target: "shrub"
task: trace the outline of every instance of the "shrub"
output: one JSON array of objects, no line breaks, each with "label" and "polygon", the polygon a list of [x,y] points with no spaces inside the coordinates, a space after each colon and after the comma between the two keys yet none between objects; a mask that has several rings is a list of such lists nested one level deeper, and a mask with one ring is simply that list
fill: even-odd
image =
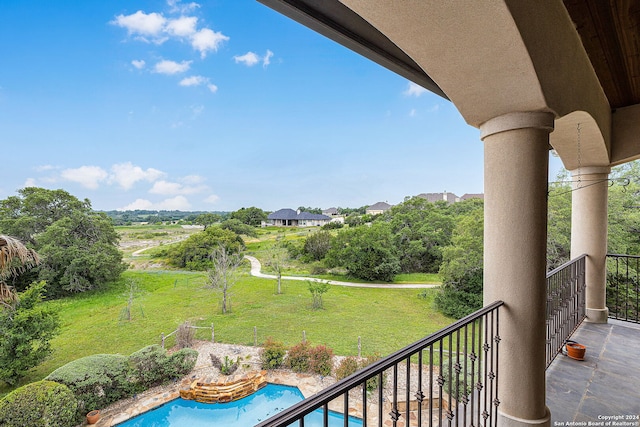
[{"label": "shrub", "polygon": [[189,348],[183,348],[172,354],[169,361],[171,376],[178,377],[186,375],[193,370],[197,361],[198,353],[197,351]]},{"label": "shrub", "polygon": [[341,360],[341,361],[335,371],[335,376],[338,381],[343,379],[353,374],[360,369],[358,361],[356,357],[350,356]]},{"label": "shrub", "polygon": [[66,385],[75,395],[78,400],[78,413],[81,414],[104,407],[135,392],[135,385],[131,382],[131,378],[128,357],[120,355],[100,354],[77,359],[55,370],[46,379]]},{"label": "shrub", "polygon": [[260,357],[261,365],[262,369],[275,369],[279,368],[283,365],[286,352],[286,348],[283,343],[274,341],[270,336],[265,343],[260,353]]},{"label": "shrub", "polygon": [[178,328],[176,334],[176,343],[179,349],[185,348],[189,348],[193,346],[195,339],[195,331],[190,322],[185,320]]},{"label": "shrub", "polygon": [[218,368],[223,375],[230,375],[234,373],[238,369],[240,362],[239,358],[234,362],[226,355],[223,363],[220,358],[214,354],[210,354],[211,359],[212,361],[212,365],[216,368]]},{"label": "shrub", "polygon": [[287,365],[292,371],[300,373],[305,372],[309,372],[310,364],[310,353],[309,355],[310,345],[306,342],[301,342],[290,349],[287,356],[286,363]]},{"label": "shrub", "polygon": [[135,381],[137,385],[136,389],[140,390],[152,387],[161,383],[167,379],[167,373],[169,378],[174,377],[166,350],[158,345],[151,345],[129,355],[129,364],[132,369],[132,373],[135,377]]},{"label": "shrub", "polygon": [[324,376],[330,375],[333,369],[333,358],[334,354],[332,349],[324,345],[320,345],[309,349],[309,366],[310,372]]},{"label": "shrub", "polygon": [[78,403],[71,390],[65,385],[45,380],[25,385],[13,391],[0,401],[0,425],[6,427],[40,426],[45,427],[71,427],[77,424],[76,415],[76,410]]}]

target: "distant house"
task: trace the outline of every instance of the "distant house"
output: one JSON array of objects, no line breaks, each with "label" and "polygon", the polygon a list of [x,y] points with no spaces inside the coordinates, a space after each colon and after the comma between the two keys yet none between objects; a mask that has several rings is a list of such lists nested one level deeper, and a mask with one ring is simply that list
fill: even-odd
[{"label": "distant house", "polygon": [[322,211],[322,214],[325,215],[332,217],[338,216],[339,214],[337,209],[333,207],[327,209]]},{"label": "distant house", "polygon": [[371,215],[377,215],[382,214],[388,210],[393,206],[385,202],[378,202],[366,208],[365,213]]},{"label": "distant house", "polygon": [[307,212],[285,208],[286,209],[281,209],[268,215],[266,225],[270,225],[284,227],[294,227],[321,226],[331,222],[331,217],[320,214],[315,214]]},{"label": "distant house", "polygon": [[425,199],[430,202],[434,203],[440,201],[444,201],[450,204],[455,203],[460,201],[461,199],[453,193],[447,192],[446,191],[442,193],[422,193],[416,196]]},{"label": "distant house", "polygon": [[482,193],[465,193],[464,195],[460,197],[461,202],[462,201],[470,199],[484,199],[484,194]]}]

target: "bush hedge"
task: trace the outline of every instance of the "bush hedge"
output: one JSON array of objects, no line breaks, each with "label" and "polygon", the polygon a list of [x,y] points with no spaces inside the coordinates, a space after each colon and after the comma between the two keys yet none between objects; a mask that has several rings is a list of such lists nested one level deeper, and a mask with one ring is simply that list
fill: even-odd
[{"label": "bush hedge", "polygon": [[307,342],[302,342],[290,348],[285,363],[292,371],[301,373],[306,372],[327,376],[331,374],[333,367],[333,350],[327,346],[321,345],[313,347]]},{"label": "bush hedge", "polygon": [[152,345],[135,352],[129,356],[106,354],[93,355],[78,359],[59,368],[49,375],[46,379],[64,384],[74,393],[78,401],[78,415],[82,415],[92,410],[103,408],[114,402],[178,377],[188,374],[194,367],[199,353],[192,349],[182,349],[169,356],[166,350],[157,345]]},{"label": "bush hedge", "polygon": [[44,380],[25,385],[15,390],[0,400],[0,425],[4,427],[22,427],[31,426],[54,427],[73,427],[76,423],[76,410],[78,403],[73,393],[67,386],[51,381]]},{"label": "bush hedge", "polygon": [[127,356],[108,354],[99,354],[81,358],[71,362],[55,370],[45,379],[65,384],[74,393],[79,402],[78,413],[82,414],[96,409],[100,409],[135,392],[135,387],[132,380]]},{"label": "bush hedge", "polygon": [[260,353],[260,357],[261,365],[262,369],[277,369],[282,367],[286,353],[286,348],[282,342],[275,341],[270,336],[265,343]]}]

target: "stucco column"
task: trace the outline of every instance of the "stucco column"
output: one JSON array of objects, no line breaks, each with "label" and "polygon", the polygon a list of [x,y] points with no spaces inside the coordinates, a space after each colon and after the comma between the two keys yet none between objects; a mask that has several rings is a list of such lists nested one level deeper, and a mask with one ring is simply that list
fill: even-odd
[{"label": "stucco column", "polygon": [[481,126],[481,137],[484,142],[485,161],[484,168],[485,201],[484,248],[484,304],[501,299],[505,303],[500,312],[500,335],[498,379],[500,403],[498,410],[498,426],[550,426],[550,415],[545,403],[545,345],[546,281],[547,194],[549,149],[549,134],[554,125],[554,117],[551,113],[525,112],[507,114],[490,120]]},{"label": "stucco column", "polygon": [[587,253],[586,264],[586,320],[595,323],[607,323],[608,315],[608,309],[606,305],[606,267],[608,210],[607,206],[608,198],[608,180],[610,167],[582,167],[571,172],[573,180],[572,205],[571,254],[572,259]]}]

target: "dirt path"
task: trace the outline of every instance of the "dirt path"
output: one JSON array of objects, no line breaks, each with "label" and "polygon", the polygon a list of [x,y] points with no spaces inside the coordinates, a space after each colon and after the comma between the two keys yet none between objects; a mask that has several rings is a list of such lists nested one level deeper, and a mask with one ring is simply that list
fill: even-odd
[{"label": "dirt path", "polygon": [[[345,282],[307,277],[293,276],[282,276],[282,280],[287,280],[310,281],[327,283],[331,285],[352,287],[369,288],[383,288],[406,289],[435,288],[441,286],[437,284],[390,284],[386,283],[374,284],[365,283]],[[243,257],[251,262],[251,275],[256,277],[272,279],[277,279],[276,275],[265,274],[261,272],[261,264],[259,260],[252,256],[245,256]]]}]

